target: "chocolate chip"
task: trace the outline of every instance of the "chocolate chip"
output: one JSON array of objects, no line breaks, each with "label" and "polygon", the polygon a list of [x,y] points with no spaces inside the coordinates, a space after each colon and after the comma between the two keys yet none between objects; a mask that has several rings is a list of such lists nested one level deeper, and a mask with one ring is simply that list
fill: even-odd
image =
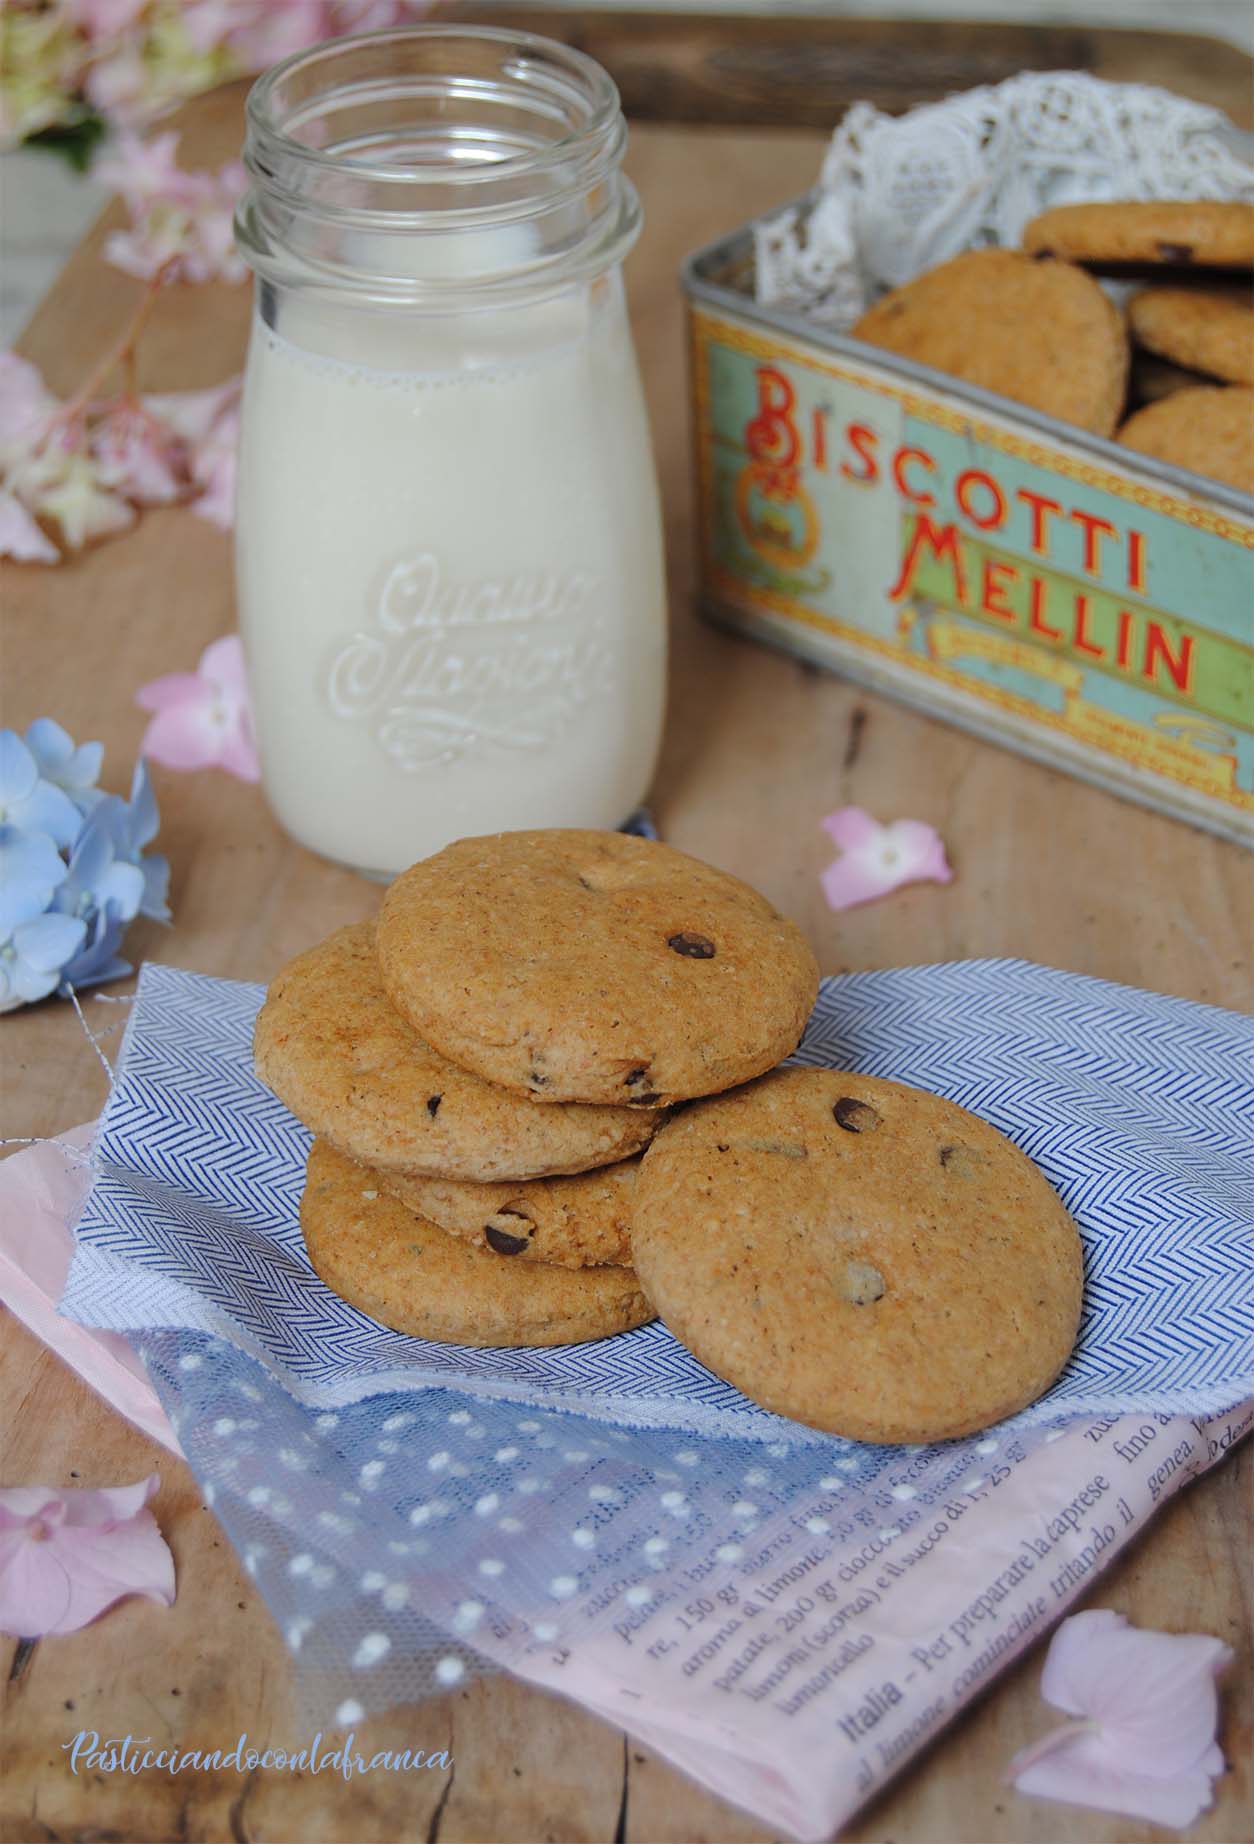
[{"label": "chocolate chip", "polygon": [[859,1259],[851,1259],[846,1263],[839,1287],[841,1294],[850,1303],[860,1307],[882,1299],[886,1290],[883,1276],[873,1264]]},{"label": "chocolate chip", "polygon": [[550,1078],[533,1069],[528,1075],[527,1080],[529,1087],[536,1089],[542,1089],[549,1086]]},{"label": "chocolate chip", "polygon": [[648,1070],[647,1066],[641,1066],[628,1072],[624,1079],[624,1085],[631,1086],[640,1082],[647,1076]]},{"label": "chocolate chip", "polygon": [[429,1096],[426,1104],[429,1115],[434,1118],[438,1112],[442,1101],[442,1093]]},{"label": "chocolate chip", "polygon": [[512,1256],[522,1253],[528,1246],[528,1238],[510,1235],[488,1224],[484,1229],[485,1241],[493,1251],[503,1256]]},{"label": "chocolate chip", "polygon": [[1193,262],[1194,249],[1191,245],[1159,240],[1156,246],[1162,261],[1171,263],[1186,264]]},{"label": "chocolate chip", "polygon": [[658,1106],[662,1103],[662,1095],[655,1091],[647,1091],[629,1097],[629,1104],[633,1106],[642,1107]]},{"label": "chocolate chip", "polygon": [[960,1143],[942,1146],[939,1150],[939,1161],[942,1167],[960,1176],[971,1176],[979,1162],[979,1156],[968,1147]]},{"label": "chocolate chip", "polygon": [[715,944],[705,936],[691,931],[682,931],[668,938],[668,946],[674,951],[686,957],[700,959],[709,959],[714,957],[716,953]]},{"label": "chocolate chip", "polygon": [[846,1131],[853,1133],[871,1132],[881,1124],[881,1118],[877,1111],[868,1104],[853,1097],[842,1097],[833,1106],[832,1113],[838,1125]]},{"label": "chocolate chip", "polygon": [[1036,262],[1041,262],[1049,260],[1055,260],[1055,253],[1050,249],[1045,248],[1037,250],[1032,253],[1032,260]]}]

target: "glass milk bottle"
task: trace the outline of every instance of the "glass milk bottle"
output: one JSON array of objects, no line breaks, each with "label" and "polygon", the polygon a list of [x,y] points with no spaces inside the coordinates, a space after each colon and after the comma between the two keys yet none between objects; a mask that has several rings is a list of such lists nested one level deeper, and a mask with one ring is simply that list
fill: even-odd
[{"label": "glass milk bottle", "polygon": [[487,29],[427,26],[338,41],[301,53],[264,75],[250,94],[245,155],[252,186],[238,213],[237,240],[258,281],[243,406],[237,517],[238,598],[265,789],[279,821],[303,845],[373,875],[389,876],[458,836],[535,826],[618,826],[642,799],[654,768],[665,692],[665,587],[656,481],[619,267],[641,228],[638,199],[619,169],[626,133],[615,86],[592,60],[540,37]]}]

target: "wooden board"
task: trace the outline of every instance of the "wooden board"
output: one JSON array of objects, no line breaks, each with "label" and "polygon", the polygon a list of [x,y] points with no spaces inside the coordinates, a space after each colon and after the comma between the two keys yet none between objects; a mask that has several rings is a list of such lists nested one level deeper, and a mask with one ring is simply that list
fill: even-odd
[{"label": "wooden board", "polygon": [[[827,972],[1007,953],[1229,1006],[1251,1007],[1254,862],[1234,849],[709,628],[695,619],[679,262],[686,250],[800,190],[815,173],[823,138],[816,131],[643,128],[634,133],[629,165],[644,198],[648,229],[629,267],[632,313],[651,405],[667,518],[674,634],[670,722],[653,804],[666,837],[750,878],[804,925]],[[286,1652],[188,1471],[110,1412],[19,1328],[6,1321],[0,1369],[3,1482],[112,1483],[161,1470],[156,1512],[176,1554],[180,1594],[173,1610],[128,1603],[82,1634],[0,1651],[6,1682],[0,1833],[5,1839],[260,1840],[385,1844],[401,1836],[478,1844],[621,1840],[623,1844],[763,1844],[771,1834],[579,1709],[501,1678],[368,1724],[369,1746],[449,1746],[454,1778],[292,1781],[284,1776],[72,1777],[60,1744],[81,1727],[214,1747],[246,1730],[259,1747],[295,1734]],[[135,531],[57,569],[13,568],[4,576],[5,722],[21,727],[41,712],[106,743],[105,783],[123,787],[145,723],[132,694],[146,678],[192,666],[205,644],[234,625],[229,540],[183,510],[145,515]],[[378,892],[293,846],[274,827],[259,792],[219,774],[157,774],[164,848],[173,863],[174,928],[135,927],[128,951],[206,973],[262,980],[324,930],[372,911]],[[1174,1504],[1089,1598],[1146,1625],[1216,1632],[1245,1649],[1225,1691],[1225,1748],[1236,1769],[1191,1837],[1216,1844],[1251,1834],[1248,1767],[1254,1723],[1246,1514],[1253,1457],[1248,1449]],[[845,1835],[900,1844],[1152,1844],[1150,1827],[1022,1800],[999,1784],[1009,1754],[1042,1726],[1038,1652],[1016,1668]],[[959,878],[950,888],[922,887],[838,919],[824,909],[816,879],[829,854],[818,818],[845,801],[933,820],[948,841]],[[68,1008],[55,1001],[3,1020],[4,1133],[50,1134],[92,1117],[102,1103],[105,1081]],[[101,262],[99,228],[75,256],[22,342],[56,390],[69,391],[124,323],[137,285]],[[210,384],[241,363],[248,315],[244,291],[206,287],[163,298],[143,359],[147,388]],[[225,159],[240,140],[240,95],[223,91],[188,110],[184,153],[191,164]]]},{"label": "wooden board", "polygon": [[[1076,23],[860,18],[792,15],[786,7],[734,19],[682,9],[616,13],[535,6],[488,6],[471,0],[446,12],[467,20],[512,26],[572,41],[611,71],[633,119],[664,122],[791,125],[829,131],[849,104],[866,97],[893,113],[982,84],[998,83],[1025,70],[1085,71],[1112,80],[1164,85],[1223,109],[1243,126],[1254,125],[1247,59],[1220,41],[1185,31],[1167,33]],[[1006,0],[1007,15],[1029,11]]]}]

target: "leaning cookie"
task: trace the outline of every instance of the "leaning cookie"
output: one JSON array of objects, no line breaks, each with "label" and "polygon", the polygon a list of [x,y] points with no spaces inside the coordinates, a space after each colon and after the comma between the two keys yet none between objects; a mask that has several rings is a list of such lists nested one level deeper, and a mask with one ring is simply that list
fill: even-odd
[{"label": "leaning cookie", "polygon": [[957,256],[883,296],[854,325],[851,335],[1101,435],[1112,434],[1124,401],[1128,366],[1128,340],[1120,316],[1093,277],[1066,263],[1036,262],[1018,250],[984,249]]},{"label": "leaning cookie", "polygon": [[1136,412],[1119,430],[1116,440],[1124,446],[1254,494],[1254,389],[1232,386],[1221,387],[1181,390]]},{"label": "leaning cookie", "polygon": [[502,1259],[540,1262],[576,1270],[599,1265],[630,1266],[631,1208],[639,1157],[585,1173],[510,1183],[480,1184],[378,1171],[369,1180],[435,1224]]},{"label": "leaning cookie", "polygon": [[1254,385],[1254,298],[1249,287],[1154,287],[1135,294],[1128,308],[1129,326],[1138,344],[1174,364],[1230,383]]},{"label": "leaning cookie", "polygon": [[378,954],[388,996],[418,1032],[453,1062],[507,1089],[542,1102],[628,1103],[649,1108],[727,1088],[771,1068],[797,1046],[817,993],[818,964],[797,927],[741,880],[659,842],[613,832],[550,830],[506,833],[459,841],[407,870],[388,888],[378,922]]},{"label": "leaning cookie", "polygon": [[391,1329],[435,1342],[482,1347],[541,1347],[597,1340],[645,1324],[654,1315],[631,1268],[605,1266],[578,1271],[535,1263],[507,1265],[413,1213],[393,1197],[383,1195],[355,1163],[316,1139],[309,1156],[299,1219],[311,1265],[325,1284],[347,1302]]},{"label": "leaning cookie", "polygon": [[284,968],[270,986],[254,1032],[256,1072],[301,1121],[347,1155],[377,1169],[481,1182],[581,1171],[618,1160],[644,1147],[661,1118],[656,1112],[628,1107],[536,1107],[455,1066],[417,1035],[386,999],[376,959],[372,924],[346,926]]},{"label": "leaning cookie", "polygon": [[1254,267],[1254,203],[1200,200],[1160,201],[1080,203],[1053,208],[1029,222],[1022,233],[1023,248],[1031,254],[1057,256],[1079,262],[1114,266],[1150,264],[1174,269],[1198,267]]},{"label": "leaning cookie", "polygon": [[642,1161],[633,1215],[633,1257],[643,1286],[670,1330],[709,1368],[766,1408],[829,1432],[865,1442],[928,1442],[976,1432],[1027,1406],[1046,1390],[1066,1363],[1077,1336],[1082,1294],[1082,1252],[1076,1226],[1041,1172],[991,1125],[941,1098],[891,1082],[830,1070],[777,1071],[731,1095],[685,1109],[661,1131]]}]

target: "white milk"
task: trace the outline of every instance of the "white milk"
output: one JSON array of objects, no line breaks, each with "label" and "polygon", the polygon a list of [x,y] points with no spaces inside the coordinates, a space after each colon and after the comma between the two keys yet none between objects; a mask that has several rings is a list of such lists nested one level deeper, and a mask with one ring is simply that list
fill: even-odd
[{"label": "white milk", "polygon": [[665,601],[659,520],[647,427],[619,281],[615,276],[546,304],[442,320],[393,312],[342,311],[283,296],[277,333],[255,324],[246,377],[237,514],[238,594],[265,788],[280,823],[314,851],[375,874],[391,874],[460,836],[533,826],[618,826],[645,793],[655,761],[664,699]]}]

